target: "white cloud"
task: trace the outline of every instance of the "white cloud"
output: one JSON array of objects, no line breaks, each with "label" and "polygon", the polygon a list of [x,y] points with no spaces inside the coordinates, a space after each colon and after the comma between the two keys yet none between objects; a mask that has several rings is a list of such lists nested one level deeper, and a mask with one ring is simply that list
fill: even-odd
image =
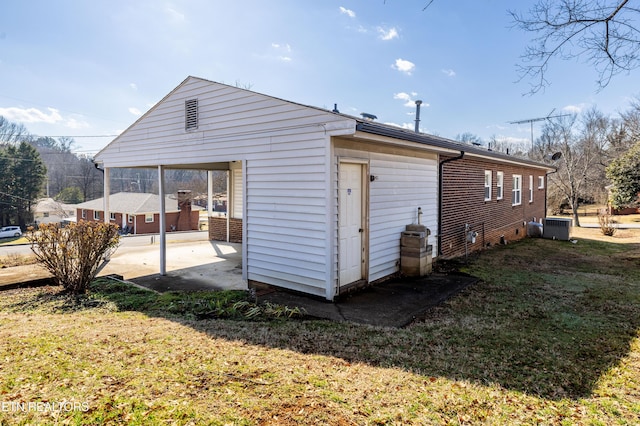
[{"label": "white cloud", "polygon": [[573,114],[579,114],[584,110],[587,105],[583,103],[576,105],[569,105],[562,108],[562,111],[566,113]]},{"label": "white cloud", "polygon": [[185,15],[182,13],[172,8],[168,7],[165,10],[165,11],[172,21],[177,22],[181,22],[185,21]]},{"label": "white cloud", "polygon": [[[411,92],[411,94],[409,94],[404,92],[400,92],[395,94],[394,95],[394,99],[400,100],[404,101],[404,102],[403,106],[407,107],[411,107],[414,108],[415,106],[415,100],[414,98],[419,94],[416,92]],[[423,107],[429,107],[428,103],[423,102],[421,105]]]},{"label": "white cloud", "polygon": [[87,128],[91,126],[85,121],[81,119],[82,115],[77,115],[77,117],[63,117],[57,109],[51,107],[47,108],[48,113],[35,108],[28,108],[11,107],[7,108],[0,108],[0,115],[11,121],[17,122],[23,124],[34,124],[38,123],[53,124],[60,124],[67,128],[76,129]]},{"label": "white cloud", "polygon": [[137,84],[133,83],[130,83],[129,86],[132,90],[137,91],[138,89],[138,88]]},{"label": "white cloud", "polygon": [[134,107],[132,107],[128,108],[128,110],[131,114],[135,116],[139,116],[143,114],[142,113],[139,109]]},{"label": "white cloud", "polygon": [[495,129],[501,131],[507,130],[510,127],[499,124],[494,124],[486,126],[486,129],[490,130],[494,130]]},{"label": "white cloud", "polygon": [[399,58],[400,59],[396,59],[395,64],[391,66],[393,68],[410,76],[412,72],[415,68],[415,64],[407,60],[406,60]]},{"label": "white cloud", "polygon": [[91,126],[85,121],[80,121],[74,118],[70,118],[66,120],[65,125],[67,127],[73,129],[79,129],[88,128]]},{"label": "white cloud", "polygon": [[355,18],[356,17],[356,13],[353,10],[347,9],[344,7],[340,6],[339,9],[341,14],[345,14],[351,18]]},{"label": "white cloud", "polygon": [[56,108],[46,108],[49,112],[48,114],[36,108],[27,108],[27,109],[15,107],[10,107],[8,108],[0,108],[0,115],[11,121],[15,121],[21,123],[44,123],[53,124],[64,120]]},{"label": "white cloud", "polygon": [[377,30],[379,34],[379,38],[386,41],[394,39],[399,37],[399,34],[396,28],[394,27],[387,29],[382,27],[378,27]]},{"label": "white cloud", "polygon": [[453,77],[456,76],[456,72],[454,70],[450,69],[442,69],[441,72],[447,76],[449,77]]},{"label": "white cloud", "polygon": [[410,106],[415,105],[414,102],[409,94],[404,92],[402,92],[394,94],[394,99],[396,99],[404,101],[404,106]]},{"label": "white cloud", "polygon": [[271,48],[275,53],[275,57],[279,60],[283,62],[291,62],[293,59],[290,53],[292,53],[292,48],[288,43],[284,44],[275,43],[271,43]]}]

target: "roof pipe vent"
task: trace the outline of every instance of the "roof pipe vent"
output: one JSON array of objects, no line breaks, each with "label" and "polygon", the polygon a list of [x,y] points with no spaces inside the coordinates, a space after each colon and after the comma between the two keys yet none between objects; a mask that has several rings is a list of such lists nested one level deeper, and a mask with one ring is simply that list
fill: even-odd
[{"label": "roof pipe vent", "polygon": [[422,101],[421,100],[417,100],[415,101],[416,109],[415,128],[415,132],[417,133],[421,133],[419,132],[420,114],[420,107],[422,103]]},{"label": "roof pipe vent", "polygon": [[332,112],[337,113],[339,113],[338,106],[337,108],[337,103],[334,103],[334,110],[333,108]]}]

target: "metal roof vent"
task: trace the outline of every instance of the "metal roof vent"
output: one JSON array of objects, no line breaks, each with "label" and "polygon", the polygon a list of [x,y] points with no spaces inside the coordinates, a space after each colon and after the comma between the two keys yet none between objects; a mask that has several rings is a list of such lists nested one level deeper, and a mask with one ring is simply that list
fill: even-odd
[{"label": "metal roof vent", "polygon": [[378,117],[372,114],[363,112],[361,115],[363,118],[364,119],[368,121],[372,121],[374,120]]},{"label": "metal roof vent", "polygon": [[198,99],[191,99],[185,101],[185,129],[186,131],[198,129]]},{"label": "metal roof vent", "polygon": [[415,128],[415,133],[419,133],[420,113],[420,107],[422,103],[422,100],[417,100],[415,101],[416,109]]}]

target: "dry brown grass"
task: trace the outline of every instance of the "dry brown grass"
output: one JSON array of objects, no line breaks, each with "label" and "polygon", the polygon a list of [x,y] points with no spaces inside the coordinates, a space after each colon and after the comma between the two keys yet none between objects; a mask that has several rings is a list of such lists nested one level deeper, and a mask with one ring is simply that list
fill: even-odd
[{"label": "dry brown grass", "polygon": [[253,322],[222,320],[195,320],[153,312],[122,311],[111,299],[72,306],[58,303],[54,288],[15,290],[0,293],[0,402],[86,402],[89,411],[53,412],[0,410],[0,424],[245,424],[249,425],[480,424],[640,424],[640,238],[636,231],[604,238],[597,229],[573,229],[576,243],[535,239],[490,250],[470,262],[465,271],[482,277],[484,281],[435,309],[422,320],[403,330],[321,321],[293,321]]},{"label": "dry brown grass", "polygon": [[0,257],[0,268],[5,268],[18,266],[29,265],[36,263],[36,259],[34,255],[21,255],[13,253],[5,256]]}]

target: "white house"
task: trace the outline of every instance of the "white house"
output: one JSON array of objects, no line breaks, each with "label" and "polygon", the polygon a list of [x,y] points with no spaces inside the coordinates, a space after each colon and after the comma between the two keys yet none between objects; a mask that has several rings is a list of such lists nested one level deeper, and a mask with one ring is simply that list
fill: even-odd
[{"label": "white house", "polygon": [[[105,170],[105,193],[109,193],[109,169],[123,167],[151,167],[158,168],[162,190],[165,169],[176,168],[230,171],[228,218],[241,222],[243,279],[299,291],[333,300],[335,296],[353,286],[375,282],[399,272],[401,233],[407,224],[418,222],[418,208],[422,211],[421,220],[432,232],[429,244],[438,244],[439,158],[460,155],[463,146],[467,156],[482,158],[495,156],[485,150],[431,136],[423,135],[323,109],[307,106],[195,77],[188,77],[98,154],[94,160]],[[163,275],[165,251],[161,250],[161,271]]]}]

